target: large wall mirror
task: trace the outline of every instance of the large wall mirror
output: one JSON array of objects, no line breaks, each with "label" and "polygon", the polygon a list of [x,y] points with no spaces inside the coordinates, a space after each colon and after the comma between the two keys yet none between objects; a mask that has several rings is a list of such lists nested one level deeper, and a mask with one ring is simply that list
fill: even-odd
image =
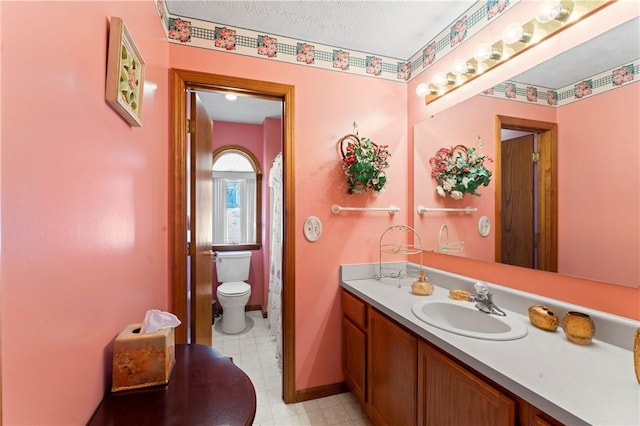
[{"label": "large wall mirror", "polygon": [[[556,162],[549,171],[557,178],[557,209],[552,212],[557,224],[557,273],[634,287],[640,287],[640,193],[638,189],[640,162],[640,19],[636,16],[614,28],[554,58],[418,123],[414,127],[414,206],[454,208],[475,207],[477,212],[432,212],[415,215],[415,225],[421,236],[424,249],[437,251],[443,225],[447,227],[446,239],[462,243],[462,251],[450,254],[486,261],[496,261],[496,233],[502,232],[494,226],[486,237],[479,232],[479,221],[485,215],[491,225],[502,222],[496,207],[496,192],[500,186],[494,179],[490,186],[479,190],[481,197],[466,196],[462,201],[440,196],[435,191],[436,184],[431,177],[429,160],[439,148],[459,145],[476,146],[478,135],[482,142],[481,151],[492,157],[501,151],[496,146],[512,136],[501,137],[499,117],[557,124]],[[532,197],[538,198],[534,187]],[[533,132],[534,139],[541,135]]]}]

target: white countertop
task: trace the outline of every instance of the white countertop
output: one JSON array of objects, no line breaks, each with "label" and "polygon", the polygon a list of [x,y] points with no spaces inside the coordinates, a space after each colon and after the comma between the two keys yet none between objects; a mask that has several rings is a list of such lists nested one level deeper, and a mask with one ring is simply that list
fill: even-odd
[{"label": "white countertop", "polygon": [[[414,279],[399,280],[390,278],[373,279],[379,268],[377,264],[340,266],[341,286],[423,338],[558,420],[568,425],[586,424],[619,426],[624,425],[640,425],[640,385],[635,377],[632,348],[635,331],[640,326],[640,322],[610,314],[488,283],[495,304],[509,315],[519,317],[528,327],[528,335],[518,340],[502,341],[481,340],[451,333],[432,326],[418,319],[411,311],[413,304],[426,298],[448,300],[449,289],[458,288],[473,292],[474,279],[428,268],[424,268],[435,289],[431,296],[419,296],[411,293],[410,288]],[[596,324],[596,336],[590,345],[579,345],[569,342],[560,327],[553,333],[533,327],[528,319],[527,307],[534,304],[541,304],[551,307],[560,318],[569,310],[580,311],[590,315]],[[399,268],[416,266],[405,262],[388,263]]]}]

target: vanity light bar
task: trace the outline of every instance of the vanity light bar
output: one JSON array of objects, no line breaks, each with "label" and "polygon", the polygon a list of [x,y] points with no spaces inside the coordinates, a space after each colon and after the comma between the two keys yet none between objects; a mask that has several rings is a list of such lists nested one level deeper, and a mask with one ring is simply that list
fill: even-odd
[{"label": "vanity light bar", "polygon": [[505,62],[600,9],[615,2],[615,0],[602,0],[590,1],[578,0],[572,1],[548,0],[543,4],[536,17],[522,25],[512,23],[505,28],[499,41],[492,43],[480,43],[474,52],[474,57],[467,60],[459,59],[454,62],[450,71],[440,71],[435,74],[431,84],[421,83],[416,90],[417,95],[424,98],[427,105],[449,92],[471,81],[479,75]]}]

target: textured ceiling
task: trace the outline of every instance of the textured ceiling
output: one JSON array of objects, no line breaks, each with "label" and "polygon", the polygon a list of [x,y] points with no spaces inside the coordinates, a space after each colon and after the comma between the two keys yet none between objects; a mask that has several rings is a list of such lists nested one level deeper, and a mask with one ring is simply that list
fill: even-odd
[{"label": "textured ceiling", "polygon": [[[197,19],[315,43],[404,60],[409,59],[474,4],[476,0],[367,1],[301,0],[285,1],[165,0],[170,15]],[[267,117],[280,116],[281,109],[280,102],[240,96],[236,101],[227,101],[222,93],[202,92],[198,95],[214,120],[259,124]]]},{"label": "textured ceiling", "polygon": [[282,106],[280,101],[274,101],[238,94],[238,98],[233,101],[226,100],[224,93],[216,92],[197,92],[203,104],[203,105],[213,120],[218,121],[239,122],[249,124],[262,124],[265,118],[273,117],[281,117],[282,113]]},{"label": "textured ceiling", "polygon": [[537,66],[526,72],[509,80],[524,83],[531,85],[557,89],[620,65],[630,63],[640,57],[640,18],[634,18],[625,23]]},{"label": "textured ceiling", "polygon": [[284,1],[223,1],[167,0],[166,4],[170,14],[193,18],[301,40],[404,60],[411,57],[476,2],[468,0],[376,1],[338,1],[332,0],[318,1],[306,0]]}]

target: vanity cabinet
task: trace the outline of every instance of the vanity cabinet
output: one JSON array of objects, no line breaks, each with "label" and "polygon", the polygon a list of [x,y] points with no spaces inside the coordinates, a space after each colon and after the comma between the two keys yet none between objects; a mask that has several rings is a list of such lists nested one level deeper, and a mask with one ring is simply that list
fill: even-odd
[{"label": "vanity cabinet", "polygon": [[366,304],[345,291],[342,291],[342,304],[344,316],[342,321],[343,339],[343,370],[345,383],[351,390],[353,394],[360,402],[364,406],[365,402],[366,360]]},{"label": "vanity cabinet", "polygon": [[489,426],[510,426],[515,424],[516,405],[515,401],[478,377],[427,343],[421,341],[418,346],[418,426],[460,425]]},{"label": "vanity cabinet", "polygon": [[416,423],[417,361],[417,338],[413,335],[374,309],[369,306],[368,341],[367,349],[368,407],[368,414],[375,424],[386,425],[412,425]]},{"label": "vanity cabinet", "polygon": [[343,365],[345,382],[375,425],[424,426],[460,425],[489,426],[558,426],[562,424],[522,399],[489,380],[405,328],[389,317],[343,289],[342,294],[343,316]]}]

